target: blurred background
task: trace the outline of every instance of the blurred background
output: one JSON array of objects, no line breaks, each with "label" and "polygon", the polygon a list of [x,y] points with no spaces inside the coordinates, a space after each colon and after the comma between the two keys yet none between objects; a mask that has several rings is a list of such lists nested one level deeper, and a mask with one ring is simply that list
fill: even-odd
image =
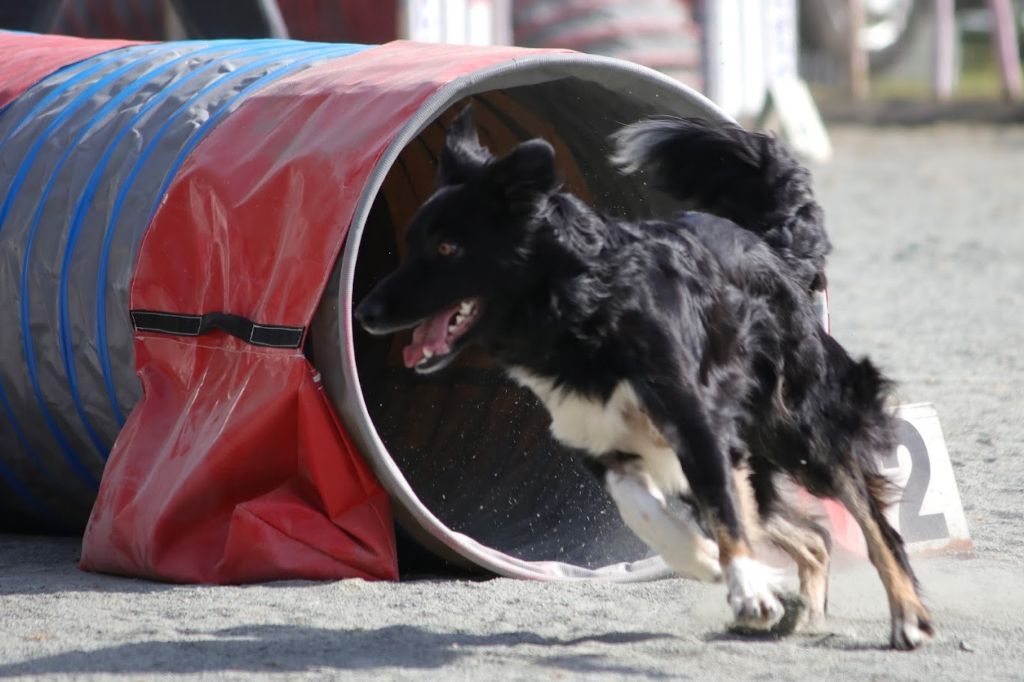
[{"label": "blurred background", "polygon": [[1021,99],[1021,48],[1017,37],[1024,17],[1023,0],[0,0],[0,28],[83,36],[147,40],[229,37],[290,37],[303,40],[378,43],[400,38],[434,42],[560,47],[625,59],[649,66],[702,91],[735,118],[763,121],[773,100],[793,119],[807,119],[810,106],[787,83],[795,79],[808,86],[816,107],[830,115],[910,109],[919,117],[935,111],[1008,111],[1006,103]]}]

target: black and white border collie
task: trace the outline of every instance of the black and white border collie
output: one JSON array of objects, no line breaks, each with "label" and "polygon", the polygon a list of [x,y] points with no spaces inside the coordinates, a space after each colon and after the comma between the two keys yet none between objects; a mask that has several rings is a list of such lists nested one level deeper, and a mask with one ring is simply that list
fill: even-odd
[{"label": "black and white border collie", "polygon": [[820,327],[813,298],[825,286],[824,265],[829,245],[807,173],[774,138],[696,119],[656,118],[629,125],[615,134],[612,162],[625,173],[643,172],[650,184],[697,208],[662,220],[631,222],[600,213],[561,188],[552,146],[542,139],[526,141],[498,159],[479,143],[470,107],[452,123],[440,163],[437,189],[415,215],[408,230],[406,260],[361,301],[354,316],[370,334],[386,334],[413,328],[412,341],[404,350],[405,365],[424,375],[443,369],[469,344],[481,346],[547,406],[555,439],[583,455],[614,500],[625,523],[677,572],[704,580],[724,580],[734,619],[744,627],[771,628],[784,614],[766,568],[754,555],[754,541],[769,540],[795,559],[805,606],[800,626],[819,626],[826,610],[830,544],[827,532],[786,503],[778,485],[787,477],[818,496],[839,500],[859,523],[890,602],[892,647],[914,649],[933,634],[902,540],[883,515],[889,485],[876,468],[877,456],[895,448],[894,425],[884,405],[890,385],[867,359],[854,360]]}]

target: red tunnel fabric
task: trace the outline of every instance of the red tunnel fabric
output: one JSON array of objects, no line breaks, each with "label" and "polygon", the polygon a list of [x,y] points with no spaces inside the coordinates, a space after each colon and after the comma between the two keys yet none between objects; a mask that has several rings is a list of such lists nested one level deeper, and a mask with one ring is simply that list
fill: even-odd
[{"label": "red tunnel fabric", "polygon": [[22,92],[46,76],[65,66],[109,50],[140,43],[134,41],[114,40],[85,40],[72,37],[53,35],[19,34],[0,30],[0,108],[19,96]]},{"label": "red tunnel fabric", "polygon": [[[132,412],[111,453],[84,540],[81,564],[84,569],[183,582],[232,583],[281,578],[397,578],[395,547],[388,498],[356,452],[320,386],[316,371],[299,350],[256,347],[219,331],[193,338],[135,332],[136,363],[146,394]],[[310,68],[268,86],[249,97],[205,138],[179,171],[143,240],[132,285],[131,309],[193,314],[228,312],[262,324],[308,327],[368,177],[391,140],[431,94],[457,77],[532,52],[516,48],[484,49],[396,42]]]}]

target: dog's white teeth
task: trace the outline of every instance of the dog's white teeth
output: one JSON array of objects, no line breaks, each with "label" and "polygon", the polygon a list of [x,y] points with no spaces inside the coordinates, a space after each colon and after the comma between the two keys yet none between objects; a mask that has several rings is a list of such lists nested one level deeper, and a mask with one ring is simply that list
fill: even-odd
[{"label": "dog's white teeth", "polygon": [[430,359],[434,354],[432,351],[425,349],[423,351],[423,360]]},{"label": "dog's white teeth", "polygon": [[474,311],[474,304],[470,301],[463,301],[460,305],[452,323],[448,328],[448,332],[454,332],[461,328]]}]

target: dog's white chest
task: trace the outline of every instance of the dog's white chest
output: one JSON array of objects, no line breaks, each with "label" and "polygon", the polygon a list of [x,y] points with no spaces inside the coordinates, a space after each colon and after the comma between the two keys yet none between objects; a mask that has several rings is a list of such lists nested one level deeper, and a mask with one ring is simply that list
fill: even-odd
[{"label": "dog's white chest", "polygon": [[630,383],[625,381],[620,383],[606,402],[556,386],[552,380],[516,367],[507,372],[517,382],[533,391],[544,404],[551,417],[551,433],[561,443],[596,456],[616,451],[639,455],[644,459],[660,487],[666,490],[682,491],[687,485],[675,454],[644,412]]},{"label": "dog's white chest", "polygon": [[549,379],[515,368],[509,372],[514,379],[534,392],[544,404],[551,417],[551,432],[557,440],[568,446],[584,450],[593,455],[599,455],[617,449],[621,441],[628,436],[629,430],[621,413],[631,397],[635,399],[627,383],[619,386],[608,403],[558,387]]}]

